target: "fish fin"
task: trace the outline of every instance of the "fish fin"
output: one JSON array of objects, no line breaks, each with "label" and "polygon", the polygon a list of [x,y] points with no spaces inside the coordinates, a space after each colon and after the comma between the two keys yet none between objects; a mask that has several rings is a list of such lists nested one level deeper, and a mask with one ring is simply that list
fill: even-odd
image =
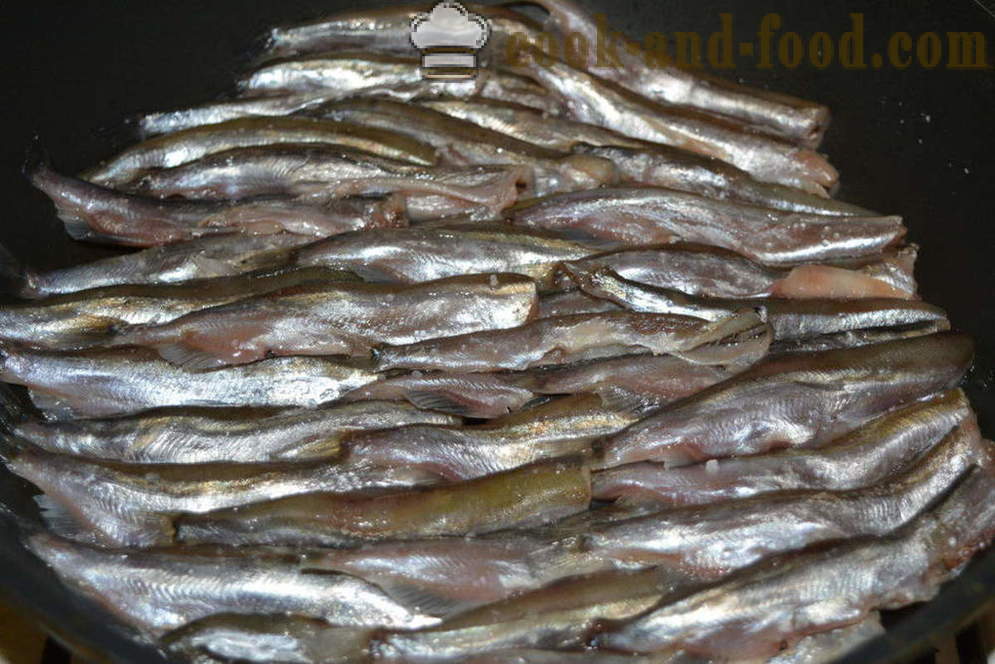
[{"label": "fish fin", "polygon": [[71,511],[55,499],[47,495],[43,494],[33,497],[40,511],[41,517],[49,530],[63,538],[77,541],[90,542],[94,541],[93,533],[73,515]]},{"label": "fish fin", "polygon": [[204,352],[190,349],[181,343],[174,343],[156,347],[156,351],[164,360],[191,372],[201,372],[213,370],[226,366],[224,361],[214,356]]},{"label": "fish fin", "polygon": [[25,412],[24,405],[18,395],[14,393],[10,386],[6,384],[0,384],[0,433],[10,433],[18,423],[24,420],[27,416]]},{"label": "fish fin", "polygon": [[449,617],[470,607],[467,602],[441,596],[409,583],[384,581],[370,579],[386,593],[404,606],[419,613],[426,614],[437,617]]},{"label": "fish fin", "polygon": [[611,410],[618,412],[630,413],[636,416],[642,416],[658,409],[664,404],[659,400],[649,396],[635,393],[615,385],[610,385],[599,388],[596,392],[605,406]]},{"label": "fish fin", "polygon": [[38,409],[44,412],[46,416],[56,420],[64,420],[77,418],[77,414],[74,408],[66,401],[55,396],[33,390],[29,390],[29,394],[32,402]]},{"label": "fish fin", "polygon": [[15,295],[22,298],[33,298],[39,296],[36,285],[37,279],[37,273],[27,267],[4,246],[0,245],[0,292]]},{"label": "fish fin", "polygon": [[66,214],[60,214],[59,218],[63,223],[66,233],[73,239],[79,241],[114,243],[119,242],[112,236],[106,235],[94,232],[87,222],[81,218]]},{"label": "fish fin", "polygon": [[469,409],[463,404],[440,393],[425,391],[411,391],[407,396],[407,400],[420,409],[437,411],[457,415],[463,417],[468,417]]}]

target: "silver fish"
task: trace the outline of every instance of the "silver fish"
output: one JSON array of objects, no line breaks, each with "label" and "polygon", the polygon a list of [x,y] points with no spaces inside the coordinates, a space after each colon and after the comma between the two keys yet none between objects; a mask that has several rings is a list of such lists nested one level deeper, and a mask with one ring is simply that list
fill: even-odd
[{"label": "silver fish", "polygon": [[181,406],[234,407],[315,407],[337,400],[343,395],[377,379],[377,374],[362,366],[320,358],[300,357],[275,358],[248,365],[198,372],[187,371],[163,360],[151,350],[131,349],[64,353],[32,350],[7,345],[0,348],[0,380],[27,386],[35,404],[53,418],[120,416],[163,407]]},{"label": "silver fish", "polygon": [[570,290],[541,293],[539,300],[538,318],[551,318],[563,316],[582,314],[603,313],[622,310],[621,307],[609,301],[590,296],[579,290]]},{"label": "silver fish", "polygon": [[324,119],[401,133],[435,148],[441,163],[449,166],[520,165],[531,167],[535,174],[535,194],[540,195],[596,188],[603,185],[616,183],[619,179],[612,161],[593,155],[571,154],[539,147],[424,107],[381,99],[353,99],[322,106],[311,113]]},{"label": "silver fish", "polygon": [[976,427],[966,396],[958,389],[892,411],[818,449],[788,450],[774,454],[728,459],[709,465],[698,465],[666,469],[661,464],[641,463],[618,467],[594,475],[594,496],[605,501],[623,497],[626,501],[673,505],[703,504],[779,491],[806,489],[845,490],[874,485],[911,463],[957,426]]},{"label": "silver fish", "polygon": [[599,239],[614,241],[626,246],[646,246],[681,241],[723,247],[767,265],[825,262],[840,258],[877,255],[900,241],[906,232],[901,217],[869,217],[812,215],[774,210],[712,199],[693,194],[666,189],[629,187],[564,193],[524,202],[506,212],[507,220],[516,225],[553,231],[575,233]]},{"label": "silver fish", "polygon": [[287,266],[293,249],[314,242],[314,238],[287,233],[263,236],[231,235],[203,238],[177,244],[151,248],[140,252],[102,259],[86,264],[42,273],[22,265],[5,251],[0,252],[0,273],[5,272],[17,295],[26,298],[35,298],[124,284],[171,284],[198,279],[232,276]]},{"label": "silver fish", "polygon": [[56,422],[28,419],[13,425],[12,434],[48,451],[95,459],[142,464],[258,463],[282,461],[304,461],[333,458],[339,453],[341,440],[352,433],[416,425],[459,425],[460,418],[422,410],[406,404],[377,401],[364,401],[316,409],[298,409],[275,413],[252,411],[210,409],[201,413],[169,409],[138,416],[111,419]]},{"label": "silver fish", "polygon": [[316,238],[322,238],[350,231],[389,227],[406,227],[407,223],[404,197],[339,199],[311,203],[289,199],[260,200],[237,203],[214,201],[161,200],[125,193],[59,174],[46,165],[38,165],[31,174],[32,182],[51,199],[68,233],[76,239],[129,246],[149,247],[239,231],[254,235],[266,235],[286,232]]},{"label": "silver fish", "polygon": [[0,339],[49,350],[67,350],[99,346],[111,341],[114,331],[125,325],[163,324],[195,311],[225,304],[257,295],[311,283],[332,282],[343,279],[355,278],[347,274],[318,268],[283,270],[231,277],[204,279],[165,285],[133,285],[111,286],[50,297],[41,300],[0,306]]},{"label": "silver fish", "polygon": [[736,361],[749,363],[765,355],[771,339],[770,330],[753,311],[745,311],[719,321],[710,322],[690,317],[619,312],[540,319],[517,328],[476,333],[400,346],[383,346],[375,351],[375,363],[380,372],[392,369],[448,370],[474,373],[501,370],[520,370],[648,351],[654,354],[671,354],[704,364],[725,364]]},{"label": "silver fish", "polygon": [[202,513],[180,515],[175,522],[177,541],[189,543],[259,544],[329,546],[353,546],[364,542],[429,537],[466,536],[514,528],[536,527],[586,510],[590,503],[590,471],[585,460],[579,457],[549,461],[459,483],[372,495],[320,492],[294,495],[258,503]]},{"label": "silver fish", "polygon": [[247,553],[234,550],[200,550],[108,551],[66,541],[46,533],[38,533],[28,538],[27,546],[51,567],[67,585],[99,602],[123,621],[154,637],[163,635],[192,621],[225,612],[243,614],[293,614],[325,619],[341,626],[416,628],[436,624],[438,619],[407,609],[375,587],[352,576],[333,574],[321,575],[301,573],[296,559]]},{"label": "silver fish", "polygon": [[195,312],[161,325],[131,327],[119,331],[108,345],[153,347],[166,359],[187,368],[201,369],[248,363],[275,356],[306,355],[336,355],[369,357],[372,347],[383,344],[411,344],[426,340],[492,330],[514,328],[534,318],[537,300],[536,283],[521,275],[494,274],[455,277],[423,284],[403,285],[352,283],[310,283]]},{"label": "silver fish", "polygon": [[[617,251],[570,262],[571,272],[579,273],[607,266],[627,280],[674,290],[703,297],[744,299],[765,297],[847,299],[874,297],[911,299],[916,291],[908,289],[908,282],[883,278],[880,263],[893,260],[887,254],[860,266],[806,265],[790,268],[779,268],[762,265],[730,251],[698,245],[676,244],[643,249]],[[567,275],[555,281],[559,287],[571,288],[573,282]]]},{"label": "silver fish", "polygon": [[588,452],[592,441],[599,437],[620,431],[638,420],[637,413],[606,407],[596,395],[578,395],[559,399],[500,418],[481,425],[460,427],[410,426],[387,431],[357,433],[344,441],[345,463],[357,467],[404,467],[425,470],[451,481],[472,479],[512,469],[546,459]]},{"label": "silver fish", "polygon": [[943,390],[951,389],[960,381],[973,360],[974,346],[970,338],[960,333],[944,332],[917,338],[818,353],[797,353],[769,357],[742,373],[678,403],[665,407],[650,417],[604,442],[604,466],[611,467],[641,461],[654,461],[676,465],[734,456],[756,454],[784,447],[815,446],[826,443],[887,410]]},{"label": "silver fish", "polygon": [[171,543],[173,534],[172,518],[179,513],[199,513],[317,491],[347,492],[398,487],[411,487],[434,479],[430,474],[411,469],[364,470],[343,468],[326,460],[295,464],[125,464],[114,462],[97,462],[23,446],[6,454],[5,463],[12,472],[36,485],[46,493],[37,500],[42,508],[42,516],[49,528],[61,536],[92,544],[110,547],[146,547]]},{"label": "silver fish", "polygon": [[413,372],[392,378],[388,378],[366,386],[344,396],[343,401],[360,401],[371,399],[406,400],[419,408],[453,414],[468,418],[491,419],[503,416],[520,409],[537,396],[531,390],[512,384],[500,376],[489,374],[474,374],[430,373]]},{"label": "silver fish", "polygon": [[549,61],[541,63],[535,54],[525,51],[519,64],[522,71],[546,88],[566,105],[574,119],[608,128],[630,137],[676,147],[719,159],[746,171],[759,180],[795,187],[816,195],[824,195],[838,181],[838,173],[826,159],[814,151],[753,132],[747,127],[727,119],[706,115],[697,110],[660,104],[572,67],[563,62]]},{"label": "silver fish", "polygon": [[769,657],[808,634],[862,621],[871,610],[898,607],[933,598],[940,584],[957,575],[974,553],[988,546],[995,531],[995,480],[989,471],[976,470],[940,505],[897,532],[882,538],[859,539],[826,549],[775,559],[630,621],[610,627],[594,639],[595,645],[613,650],[644,652],[685,648],[703,656],[724,658]]},{"label": "silver fish", "polygon": [[121,153],[82,175],[84,179],[109,187],[123,186],[149,171],[179,166],[212,154],[238,148],[285,144],[315,144],[344,146],[384,157],[426,166],[436,165],[436,153],[433,147],[402,134],[376,127],[311,118],[249,117],[217,124],[202,126],[147,140],[130,147]]},{"label": "silver fish", "polygon": [[802,639],[792,647],[770,659],[768,664],[829,664],[840,661],[843,657],[873,639],[884,635],[885,631],[878,613],[873,612],[860,622],[847,626],[815,634]]},{"label": "silver fish", "polygon": [[699,506],[671,508],[606,524],[596,524],[582,535],[583,545],[610,558],[634,565],[669,565],[717,576],[749,566],[764,557],[790,550],[799,550],[819,542],[848,539],[865,535],[883,535],[905,524],[947,491],[966,472],[977,464],[992,467],[994,447],[982,438],[975,424],[956,427],[924,456],[904,471],[875,486],[846,490],[799,489],[782,491]]}]

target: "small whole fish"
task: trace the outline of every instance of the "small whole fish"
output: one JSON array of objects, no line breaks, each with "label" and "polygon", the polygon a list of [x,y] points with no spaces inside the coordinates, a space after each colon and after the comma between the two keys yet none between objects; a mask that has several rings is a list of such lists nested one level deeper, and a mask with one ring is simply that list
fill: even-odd
[{"label": "small whole fish", "polygon": [[176,244],[150,248],[143,251],[102,259],[86,264],[43,272],[22,265],[5,251],[0,251],[0,273],[19,297],[31,299],[117,285],[170,284],[194,280],[233,276],[286,267],[290,263],[292,250],[314,242],[314,238],[287,233],[256,236],[238,234],[204,238]]},{"label": "small whole fish", "polygon": [[368,385],[344,396],[344,401],[361,401],[372,399],[407,401],[419,408],[447,413],[469,418],[488,419],[497,418],[519,410],[538,396],[530,390],[513,384],[503,377],[489,374],[467,374],[436,372],[429,373],[414,372],[389,378]]},{"label": "small whole fish", "polygon": [[[703,297],[741,299],[773,297],[780,298],[795,298],[854,299],[873,297],[913,299],[915,291],[906,278],[894,278],[888,272],[901,269],[888,254],[856,264],[839,267],[829,264],[779,268],[762,265],[730,251],[718,248],[680,243],[643,249],[617,251],[566,262],[572,273],[583,273],[606,267],[628,280]],[[558,287],[570,288],[574,285],[567,273],[554,281]]]},{"label": "small whole fish", "polygon": [[417,425],[382,431],[357,433],[344,442],[345,463],[360,468],[374,466],[415,468],[433,473],[449,481],[469,480],[509,470],[547,459],[587,453],[593,440],[619,431],[639,420],[638,413],[608,407],[596,395],[582,394],[551,401],[480,425],[459,427]]},{"label": "small whole fish", "polygon": [[331,493],[311,493],[202,514],[182,515],[175,521],[177,541],[187,543],[217,543],[346,546],[372,541],[426,537],[463,536],[513,528],[535,527],[586,510],[590,502],[590,470],[580,457],[546,462],[456,484],[375,495]]},{"label": "small whole fish", "polygon": [[401,285],[332,282],[306,284],[195,312],[162,325],[130,327],[117,332],[110,345],[153,347],[167,360],[194,370],[254,362],[268,357],[300,355],[336,355],[368,357],[373,347],[383,344],[411,344],[426,340],[520,326],[534,317],[537,297],[535,282],[521,275],[494,274],[455,277],[423,284]]},{"label": "small whole fish", "polygon": [[436,624],[438,619],[406,608],[374,586],[348,575],[301,573],[296,559],[283,556],[254,554],[231,549],[171,549],[144,551],[109,551],[67,541],[43,532],[28,537],[27,546],[51,567],[67,585],[97,601],[124,622],[153,637],[161,636],[190,622],[221,613],[235,613],[241,615],[290,614],[322,619],[341,626],[373,628],[387,626],[410,629]]},{"label": "small whole fish", "polygon": [[315,409],[297,409],[279,412],[207,409],[202,412],[168,409],[136,416],[109,419],[56,422],[28,419],[16,423],[12,428],[13,435],[47,451],[88,458],[142,464],[266,463],[284,461],[307,461],[333,458],[340,453],[340,443],[352,433],[417,425],[458,425],[462,420],[452,416],[422,410],[406,404],[378,401],[363,401]]},{"label": "small whole fish", "polygon": [[402,196],[382,198],[350,198],[311,203],[290,199],[257,200],[238,203],[214,201],[163,200],[125,193],[59,174],[46,165],[38,165],[31,173],[32,182],[52,200],[69,234],[76,239],[129,246],[149,247],[196,239],[205,236],[240,232],[252,235],[267,235],[285,232],[319,239],[350,231],[407,226],[405,202]]},{"label": "small whole fish", "polygon": [[958,574],[973,554],[988,545],[995,531],[995,480],[989,471],[975,470],[935,509],[925,513],[904,528],[885,537],[858,539],[811,552],[776,558],[627,622],[609,625],[591,641],[597,647],[626,652],[672,651],[683,648],[711,658],[769,657],[808,634],[859,622],[873,610],[933,599],[940,584]]},{"label": "small whole fish", "polygon": [[968,336],[950,331],[917,338],[818,353],[795,353],[768,357],[746,371],[680,402],[667,406],[641,422],[603,442],[605,468],[643,461],[650,461],[678,465],[728,457],[757,454],[781,448],[822,445],[890,409],[956,386],[973,361],[974,345]]},{"label": "small whole fish", "polygon": [[412,487],[434,479],[432,475],[413,469],[347,469],[325,460],[310,463],[244,464],[130,464],[91,461],[23,446],[7,453],[5,463],[12,472],[41,488],[46,494],[39,499],[43,518],[51,530],[66,538],[108,547],[145,547],[170,544],[173,534],[172,518],[179,513],[199,513],[316,491],[355,492],[393,487]]},{"label": "small whole fish", "polygon": [[378,374],[360,365],[322,358],[304,357],[273,358],[252,364],[200,372],[188,371],[162,360],[154,351],[142,349],[91,350],[73,353],[39,351],[5,345],[0,350],[0,380],[28,387],[33,402],[52,419],[69,419],[75,417],[113,417],[166,407],[315,407],[335,401],[345,394],[376,380]]},{"label": "small whole fish", "polygon": [[770,330],[755,312],[745,311],[719,321],[711,322],[685,316],[642,314],[619,312],[540,319],[516,328],[476,333],[400,346],[385,346],[374,351],[377,370],[403,369],[478,372],[500,370],[520,370],[649,351],[654,354],[671,354],[704,364],[727,364],[734,361],[751,362],[765,355],[771,339]]},{"label": "small whole fish", "polygon": [[668,469],[659,464],[641,463],[618,467],[595,474],[593,481],[595,498],[611,500],[624,497],[627,502],[648,502],[664,505],[704,504],[779,491],[806,489],[846,490],[878,484],[899,469],[906,467],[957,426],[972,430],[977,426],[963,391],[955,390],[891,411],[820,448],[814,449],[787,450],[773,454],[727,459],[707,467],[703,464]]},{"label": "small whole fish", "polygon": [[723,247],[767,265],[825,262],[840,258],[877,255],[901,240],[906,232],[900,217],[869,217],[812,215],[774,210],[712,199],[693,194],[658,188],[630,188],[608,188],[559,194],[524,202],[505,213],[511,223],[532,228],[571,233],[617,242],[625,246],[646,246],[681,241]]},{"label": "small whole fish", "polygon": [[194,128],[147,140],[131,147],[97,167],[84,173],[83,178],[97,184],[113,188],[125,185],[150,171],[179,166],[212,154],[233,149],[284,144],[313,144],[342,146],[388,158],[426,166],[435,165],[437,161],[435,149],[404,134],[370,126],[312,118],[250,117]]}]

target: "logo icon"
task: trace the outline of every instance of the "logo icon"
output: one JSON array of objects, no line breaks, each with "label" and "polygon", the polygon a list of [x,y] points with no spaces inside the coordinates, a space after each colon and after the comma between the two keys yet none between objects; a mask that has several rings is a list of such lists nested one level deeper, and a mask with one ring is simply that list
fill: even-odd
[{"label": "logo icon", "polygon": [[416,15],[411,21],[411,42],[422,54],[422,70],[424,78],[447,79],[469,79],[476,76],[478,69],[477,53],[488,41],[491,29],[488,19],[471,12],[454,0],[442,0],[430,12]]}]

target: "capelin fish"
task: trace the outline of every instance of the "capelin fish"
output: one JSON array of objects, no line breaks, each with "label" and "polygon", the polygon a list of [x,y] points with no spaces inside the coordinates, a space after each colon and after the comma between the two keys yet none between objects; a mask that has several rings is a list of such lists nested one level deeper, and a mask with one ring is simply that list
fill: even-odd
[{"label": "capelin fish", "polygon": [[345,273],[316,268],[282,270],[232,277],[223,277],[163,285],[133,285],[111,286],[50,297],[42,300],[0,306],[0,339],[38,348],[53,350],[67,350],[94,347],[110,342],[114,331],[124,325],[163,324],[195,311],[225,304],[253,296],[310,283],[331,282],[356,278]]},{"label": "capelin fish", "polygon": [[563,649],[583,647],[593,628],[602,621],[633,618],[651,609],[663,599],[694,588],[702,582],[673,570],[653,568],[634,572],[614,571],[563,580],[542,588],[455,616],[431,628],[410,632],[388,634],[379,639],[376,649],[380,657],[420,661],[424,658],[454,661],[483,652],[514,648],[532,648]]},{"label": "capelin fish", "polygon": [[531,391],[513,384],[499,376],[491,374],[427,373],[413,372],[373,383],[344,396],[343,401],[363,401],[371,399],[406,401],[421,409],[452,414],[468,418],[491,419],[503,416],[520,409],[538,396]]},{"label": "capelin fish", "polygon": [[127,464],[105,461],[96,462],[22,446],[5,454],[5,463],[12,472],[36,485],[46,493],[38,499],[44,520],[51,530],[64,537],[92,544],[110,547],[144,547],[169,544],[173,537],[172,517],[180,513],[199,513],[316,491],[355,492],[393,487],[410,487],[432,481],[434,476],[414,469],[358,469],[344,468],[324,460],[310,463],[238,464]]},{"label": "capelin fish", "polygon": [[489,273],[515,273],[532,277],[541,285],[548,285],[557,266],[562,261],[578,259],[598,253],[597,248],[550,234],[498,225],[469,223],[441,227],[414,227],[406,229],[376,230],[342,236],[318,243],[299,252],[296,261],[297,266],[323,266],[332,269],[351,270],[371,281],[387,281],[407,283],[429,281],[457,275]]},{"label": "capelin fish", "polygon": [[624,279],[607,266],[583,273],[568,264],[562,267],[584,293],[616,303],[628,310],[645,313],[663,313],[692,316],[716,321],[748,306],[763,311],[766,319],[773,329],[775,341],[818,340],[830,336],[857,331],[914,330],[923,335],[950,329],[946,313],[940,308],[918,300],[867,298],[852,300],[769,298],[745,300],[713,299],[690,296],[676,290],[664,289]]},{"label": "capelin fish", "polygon": [[381,99],[353,99],[326,105],[314,110],[313,114],[326,119],[398,132],[435,148],[441,164],[452,166],[478,166],[523,165],[531,168],[535,174],[535,194],[540,195],[597,188],[603,185],[617,183],[618,177],[613,162],[598,156],[566,153],[537,146],[424,107]]},{"label": "capelin fish", "polygon": [[474,373],[501,370],[521,370],[635,353],[672,354],[701,364],[727,364],[734,361],[754,361],[765,354],[771,340],[770,329],[754,311],[745,311],[719,321],[710,322],[691,317],[618,312],[540,319],[516,328],[476,333],[400,346],[384,346],[375,350],[375,363],[378,369],[448,370]]},{"label": "capelin fish", "polygon": [[864,538],[798,555],[781,556],[625,623],[608,625],[593,641],[594,645],[612,650],[644,652],[684,648],[709,658],[770,657],[808,634],[859,622],[874,610],[898,607],[932,598],[941,584],[959,573],[974,553],[988,546],[995,531],[995,480],[989,471],[976,470],[934,510],[927,512],[901,530],[883,538]]},{"label": "capelin fish", "polygon": [[98,602],[123,621],[154,638],[196,620],[221,613],[252,614],[292,614],[324,619],[341,626],[415,628],[436,624],[438,619],[406,608],[374,586],[348,575],[302,573],[295,558],[230,550],[187,550],[174,548],[149,551],[108,551],[70,542],[46,533],[37,533],[27,539],[28,548],[53,568],[64,583]]},{"label": "capelin fish", "polygon": [[820,542],[848,539],[865,535],[884,535],[902,526],[942,495],[977,463],[991,469],[995,449],[990,442],[982,440],[975,423],[969,422],[958,426],[910,467],[875,486],[846,490],[794,489],[700,506],[676,507],[607,524],[595,524],[582,535],[583,545],[615,560],[634,565],[672,565],[682,569],[697,570],[699,574],[720,576],[752,564],[765,557],[789,550],[799,550]]},{"label": "capelin fish", "polygon": [[736,376],[668,407],[604,442],[604,467],[611,467],[641,461],[653,461],[676,465],[727,457],[757,454],[780,448],[822,445],[890,409],[956,386],[972,363],[974,346],[969,336],[949,331],[917,338],[816,353],[797,353],[772,356]]},{"label": "capelin fish", "polygon": [[506,212],[506,218],[515,225],[575,234],[617,242],[626,246],[656,245],[680,241],[723,247],[767,265],[809,262],[824,262],[839,258],[877,255],[901,240],[906,233],[901,217],[842,217],[785,212],[707,198],[693,194],[660,188],[628,187],[563,193],[524,202]]},{"label": "capelin fish", "polygon": [[470,535],[514,528],[535,527],[586,510],[590,502],[590,470],[581,457],[546,462],[460,483],[420,489],[386,493],[374,496],[323,492],[300,495],[202,514],[182,515],[175,522],[177,541],[188,543],[217,543],[346,546],[381,540]]},{"label": "capelin fish", "polygon": [[580,290],[570,290],[568,291],[542,293],[539,298],[537,318],[551,318],[563,316],[619,311],[623,308],[609,301],[589,296]]},{"label": "capelin fish", "polygon": [[129,327],[118,332],[108,344],[114,346],[142,346],[155,348],[163,358],[187,368],[200,369],[254,362],[268,357],[300,355],[318,356],[331,355],[369,357],[373,347],[384,344],[410,344],[432,339],[520,326],[534,318],[537,301],[536,283],[522,275],[494,274],[454,277],[422,284],[402,285],[332,282],[306,284],[195,312],[162,325]]},{"label": "capelin fish", "polygon": [[168,409],[136,416],[111,419],[56,422],[27,419],[12,425],[13,435],[45,450],[87,458],[141,464],[261,463],[285,461],[306,461],[335,458],[339,453],[341,443],[349,434],[415,425],[459,425],[460,418],[419,409],[407,404],[378,401],[366,401],[313,409],[297,409],[280,412],[208,409],[202,412]]},{"label": "capelin fish", "polygon": [[358,664],[369,660],[369,643],[375,632],[369,628],[335,626],[324,620],[288,614],[263,615],[219,614],[195,621],[165,635],[160,641],[169,652],[199,663],[236,661],[269,664],[276,662],[294,662],[298,664]]},{"label": "capelin fish", "polygon": [[200,372],[187,371],[161,359],[154,351],[139,349],[92,350],[69,353],[32,350],[5,344],[0,350],[0,380],[27,386],[34,404],[54,419],[78,417],[112,417],[165,407],[195,406],[214,407],[315,407],[335,401],[345,394],[376,380],[378,374],[360,364],[310,357],[273,358],[252,364]]},{"label": "capelin fish", "polygon": [[812,214],[869,216],[870,212],[858,206],[801,191],[795,188],[756,180],[744,171],[718,159],[657,143],[637,140],[598,126],[546,115],[532,108],[496,100],[460,99],[422,100],[421,105],[545,148],[606,158],[614,163],[623,181],[630,184],[662,187],[769,208]]},{"label": "capelin fish", "polygon": [[[628,280],[703,297],[740,299],[759,298],[795,298],[856,299],[870,297],[912,299],[915,291],[905,290],[905,284],[882,277],[878,264],[891,258],[885,254],[879,261],[868,260],[860,267],[837,267],[833,265],[806,265],[790,268],[765,266],[733,252],[719,248],[680,243],[643,249],[617,251],[568,262],[571,273],[583,273],[606,267]],[[573,282],[566,273],[553,281],[558,287],[573,288]]]},{"label": "capelin fish", "polygon": [[798,188],[812,194],[823,195],[838,182],[838,172],[826,159],[814,151],[754,132],[750,128],[729,119],[706,115],[694,109],[663,105],[558,61],[539,62],[535,54],[525,51],[521,60],[521,71],[535,80],[563,102],[574,119],[604,127],[633,138],[664,144],[722,160],[744,170],[759,180]]},{"label": "capelin fish", "polygon": [[150,248],[139,252],[106,258],[82,265],[43,272],[22,265],[4,250],[0,252],[0,272],[12,286],[15,295],[29,299],[119,285],[173,284],[194,280],[241,275],[258,271],[289,267],[292,250],[314,242],[314,238],[290,233],[280,233],[275,235],[253,236],[238,234],[203,238],[170,245]]},{"label": "capelin fish", "polygon": [[640,419],[637,413],[606,406],[597,395],[582,394],[559,399],[494,420],[482,425],[458,427],[416,425],[386,431],[357,433],[343,442],[345,463],[360,468],[374,466],[415,468],[433,473],[449,481],[469,480],[509,470],[547,459],[589,452],[592,440],[622,430]]},{"label": "capelin fish", "polygon": [[286,144],[234,149],[212,154],[184,165],[149,173],[134,183],[133,189],[139,193],[161,197],[177,196],[206,200],[243,200],[259,196],[288,195],[320,202],[352,196],[404,195],[411,218],[423,218],[425,213],[419,214],[419,207],[426,207],[436,216],[447,216],[480,209],[493,216],[516,201],[522,188],[526,193],[532,189],[531,171],[524,166],[445,168],[429,168],[411,165],[343,147]]},{"label": "capelin fish", "polygon": [[768,660],[768,664],[830,664],[841,661],[844,657],[873,639],[883,636],[886,632],[881,623],[880,615],[876,612],[872,612],[860,622],[848,626],[817,633],[803,638],[792,647]]},{"label": "capelin fish", "polygon": [[660,464],[641,463],[618,467],[595,474],[593,481],[595,497],[602,500],[624,499],[629,502],[648,502],[663,505],[698,505],[780,491],[805,489],[846,490],[875,485],[913,462],[956,427],[972,430],[977,426],[965,395],[958,389],[891,411],[818,449],[788,450],[773,454],[729,459],[710,465],[698,465],[667,469]]},{"label": "capelin fish", "polygon": [[312,118],[290,117],[250,117],[190,129],[147,140],[131,147],[97,167],[85,172],[82,178],[109,187],[125,185],[149,171],[179,166],[212,154],[238,148],[285,144],[315,144],[344,146],[380,156],[430,167],[438,162],[433,147],[403,134],[372,126]]},{"label": "capelin fish", "polygon": [[51,199],[68,233],[75,239],[130,246],[149,247],[190,240],[209,235],[230,234],[237,231],[254,235],[266,235],[287,232],[318,239],[352,231],[374,228],[407,227],[404,197],[335,199],[325,202],[306,202],[289,199],[260,200],[237,203],[214,201],[161,200],[122,192],[56,173],[48,165],[40,164],[30,172],[31,182]]},{"label": "capelin fish", "polygon": [[577,35],[595,52],[594,45],[599,45],[594,59],[582,51],[586,61],[583,66],[594,75],[613,82],[648,98],[668,104],[686,106],[736,119],[812,147],[818,146],[828,126],[829,110],[826,106],[786,95],[741,85],[683,67],[645,52],[639,45],[616,33],[608,37],[608,49],[602,49],[608,28],[603,21],[596,20],[572,0],[533,0],[549,12],[553,24],[561,35]]}]

